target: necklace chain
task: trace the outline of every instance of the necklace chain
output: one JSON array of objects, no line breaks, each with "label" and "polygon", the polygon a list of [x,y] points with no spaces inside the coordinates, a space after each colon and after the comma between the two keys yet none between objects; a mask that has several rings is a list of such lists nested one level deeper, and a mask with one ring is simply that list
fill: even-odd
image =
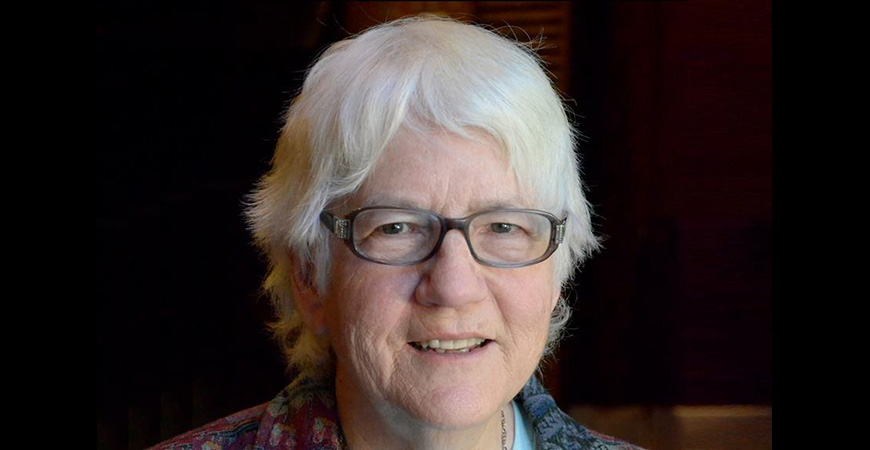
[{"label": "necklace chain", "polygon": [[501,434],[502,450],[507,450],[506,441],[507,443],[506,424],[504,411],[502,408],[501,413]]}]

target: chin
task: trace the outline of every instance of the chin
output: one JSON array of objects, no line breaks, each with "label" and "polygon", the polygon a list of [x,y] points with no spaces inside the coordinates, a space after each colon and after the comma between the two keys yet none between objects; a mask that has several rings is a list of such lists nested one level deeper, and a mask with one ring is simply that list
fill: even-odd
[{"label": "chin", "polygon": [[502,405],[496,400],[495,396],[482,396],[483,392],[475,386],[466,386],[459,388],[448,388],[438,389],[428,394],[423,402],[414,405],[407,411],[418,420],[430,426],[445,429],[461,429],[484,424],[498,412]]}]

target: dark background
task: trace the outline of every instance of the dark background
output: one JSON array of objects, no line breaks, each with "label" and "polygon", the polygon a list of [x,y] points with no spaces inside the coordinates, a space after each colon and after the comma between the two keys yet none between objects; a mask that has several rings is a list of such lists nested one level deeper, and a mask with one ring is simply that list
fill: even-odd
[{"label": "dark background", "polygon": [[[570,77],[561,80],[586,141],[581,143],[584,175],[606,249],[590,261],[576,280],[572,334],[560,348],[559,363],[546,369],[545,381],[561,404],[644,405],[772,404],[772,259],[771,2],[708,1],[620,2],[582,1],[570,6]],[[252,245],[241,214],[244,197],[269,164],[284,107],[298,88],[311,61],[326,45],[377,21],[371,6],[347,2],[99,2],[97,6],[97,77],[98,217],[97,448],[141,448],[246,407],[270,400],[289,380],[277,346],[271,342],[263,324],[271,317],[268,301],[258,290],[266,265]],[[507,4],[534,19],[536,10],[559,2]],[[437,1],[388,4],[394,16]],[[460,1],[469,20],[493,4]]]}]

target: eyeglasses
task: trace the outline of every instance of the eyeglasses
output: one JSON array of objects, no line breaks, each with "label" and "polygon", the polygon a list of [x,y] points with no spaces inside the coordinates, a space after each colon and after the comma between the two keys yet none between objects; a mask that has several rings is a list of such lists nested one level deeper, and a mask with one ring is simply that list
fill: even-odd
[{"label": "eyeglasses", "polygon": [[532,265],[546,260],[558,247],[564,239],[566,218],[561,220],[547,212],[528,209],[496,209],[479,212],[460,219],[446,218],[428,210],[379,206],[355,210],[342,219],[326,211],[321,212],[320,218],[324,225],[347,245],[354,254],[365,260],[381,264],[402,266],[418,264],[431,258],[437,253],[448,231],[456,229],[463,233],[473,258],[481,264],[504,268],[516,268]]}]

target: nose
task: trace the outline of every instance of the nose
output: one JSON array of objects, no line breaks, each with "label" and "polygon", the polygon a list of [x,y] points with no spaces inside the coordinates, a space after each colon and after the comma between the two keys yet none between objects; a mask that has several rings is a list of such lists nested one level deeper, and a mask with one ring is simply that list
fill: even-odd
[{"label": "nose", "polygon": [[482,266],[475,261],[461,230],[451,230],[445,235],[441,246],[436,255],[425,263],[423,268],[424,272],[416,291],[417,301],[428,306],[439,306],[457,308],[484,300],[486,296],[486,284],[481,275]]}]

